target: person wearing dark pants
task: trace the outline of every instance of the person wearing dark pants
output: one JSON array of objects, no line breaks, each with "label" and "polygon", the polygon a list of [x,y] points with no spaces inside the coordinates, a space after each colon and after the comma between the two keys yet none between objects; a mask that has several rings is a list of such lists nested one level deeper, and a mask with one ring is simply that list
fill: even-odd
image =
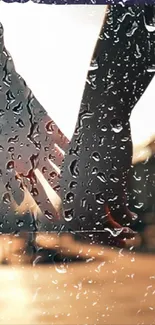
[{"label": "person wearing dark pants", "polygon": [[[105,243],[105,230],[111,233],[111,228],[119,228],[127,226],[132,228],[137,218],[136,214],[131,212],[128,207],[128,198],[127,185],[132,159],[132,145],[129,119],[131,112],[135,105],[142,95],[152,79],[154,75],[155,57],[154,52],[155,32],[149,32],[147,28],[146,19],[148,20],[148,9],[144,6],[138,6],[114,5],[108,8],[106,17],[95,48],[87,78],[75,131],[65,157],[62,170],[62,177],[60,183],[63,202],[63,217],[66,227],[71,231],[79,234],[81,238],[89,239],[93,242]],[[108,242],[112,241],[111,237]]]}]

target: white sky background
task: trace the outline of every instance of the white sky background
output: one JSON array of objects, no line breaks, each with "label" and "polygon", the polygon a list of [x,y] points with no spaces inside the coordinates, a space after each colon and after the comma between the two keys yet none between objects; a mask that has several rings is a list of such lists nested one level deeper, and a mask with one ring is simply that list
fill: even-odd
[{"label": "white sky background", "polygon": [[[0,20],[4,27],[4,35],[6,48],[7,48],[14,60],[17,72],[24,78],[34,94],[52,118],[59,126],[68,138],[71,138],[73,132],[77,117],[87,72],[92,54],[103,19],[105,10],[105,6],[79,6],[81,5],[56,6],[38,5],[31,2],[22,5],[17,3],[9,4],[0,1]],[[152,82],[136,106],[132,114],[131,121],[133,141],[137,144],[148,139],[148,137],[155,133],[155,77]]]}]

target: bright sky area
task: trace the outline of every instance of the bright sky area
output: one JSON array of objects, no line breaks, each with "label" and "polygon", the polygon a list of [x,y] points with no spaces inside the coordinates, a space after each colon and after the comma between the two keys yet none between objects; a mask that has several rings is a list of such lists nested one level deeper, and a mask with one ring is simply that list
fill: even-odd
[{"label": "bright sky area", "polygon": [[[9,4],[0,1],[0,20],[4,27],[4,34],[6,47],[10,53],[14,60],[17,71],[25,80],[37,98],[53,119],[67,136],[71,138],[75,125],[90,60],[103,19],[105,11],[105,6],[71,6],[56,6],[38,5],[31,2],[22,5],[17,3]],[[154,106],[155,98],[155,78],[153,80],[132,113],[131,121],[133,142],[136,144],[146,140],[155,133],[155,110]]]}]

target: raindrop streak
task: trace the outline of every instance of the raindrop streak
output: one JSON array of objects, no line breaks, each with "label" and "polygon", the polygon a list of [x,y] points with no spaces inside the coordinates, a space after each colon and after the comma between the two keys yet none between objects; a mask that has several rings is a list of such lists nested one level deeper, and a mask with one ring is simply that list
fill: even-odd
[{"label": "raindrop streak", "polygon": [[108,198],[109,203],[110,202],[113,202],[117,200],[118,199],[118,195]]},{"label": "raindrop streak", "polygon": [[128,10],[129,11],[121,15],[118,19],[118,21],[122,23],[128,15],[132,17],[136,16],[135,15],[135,13],[133,12],[131,7],[129,7]]},{"label": "raindrop streak", "polygon": [[99,146],[103,146],[104,144],[104,137],[100,137],[99,140]]},{"label": "raindrop streak", "polygon": [[89,119],[93,117],[92,116],[95,114],[93,112],[87,111],[85,110],[80,113],[79,114],[79,124],[81,128],[83,126],[83,122],[85,119]]},{"label": "raindrop streak", "polygon": [[19,141],[19,136],[17,135],[8,139],[8,143],[15,143]]},{"label": "raindrop streak", "polygon": [[138,24],[135,22],[134,21],[131,27],[126,33],[127,36],[129,37],[133,36],[133,35],[137,29],[138,28]]},{"label": "raindrop streak", "polygon": [[137,58],[141,58],[142,55],[141,54],[140,49],[138,44],[136,44],[136,48],[135,57]]},{"label": "raindrop streak", "polygon": [[21,114],[22,109],[23,111],[23,105],[21,101],[20,103],[13,108],[13,112],[16,114]]},{"label": "raindrop streak", "polygon": [[14,102],[15,98],[14,94],[9,90],[6,92],[6,96],[7,102],[12,103]]}]

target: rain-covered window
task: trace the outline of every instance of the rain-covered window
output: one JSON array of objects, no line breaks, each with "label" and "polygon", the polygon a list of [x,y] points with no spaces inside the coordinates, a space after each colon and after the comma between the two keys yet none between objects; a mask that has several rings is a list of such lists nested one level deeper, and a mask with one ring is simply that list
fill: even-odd
[{"label": "rain-covered window", "polygon": [[[0,272],[6,284],[4,293],[1,297],[3,311],[0,320],[1,324],[113,324],[154,324],[154,306],[149,294],[154,295],[153,272],[141,275],[146,263],[151,264],[148,254],[155,252],[155,169],[155,111],[154,107],[155,65],[155,11],[153,6],[143,5],[126,5],[122,3],[115,5],[77,5],[53,6],[28,2],[24,4],[0,2],[0,264],[12,264],[13,270],[0,268]],[[139,280],[140,274],[144,280]],[[132,302],[136,299],[137,305]]]}]

